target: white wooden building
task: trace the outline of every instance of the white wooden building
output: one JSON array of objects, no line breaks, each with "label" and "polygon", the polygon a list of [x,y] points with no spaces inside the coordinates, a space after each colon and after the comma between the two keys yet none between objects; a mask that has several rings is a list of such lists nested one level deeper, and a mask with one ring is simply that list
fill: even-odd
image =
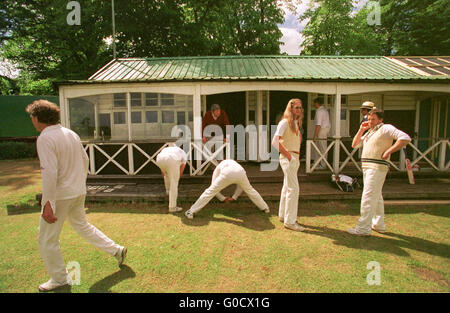
[{"label": "white wooden building", "polygon": [[[306,138],[303,149],[307,173],[313,172],[318,162],[311,164],[311,150],[316,148],[312,141],[314,113],[312,99],[322,96],[330,114],[332,127],[328,140],[329,151],[328,156],[329,170],[338,173],[351,164],[359,169],[356,150],[352,151],[348,143],[360,124],[359,106],[369,99],[386,112],[385,120],[408,132],[414,140],[408,149],[414,157],[413,164],[424,163],[433,170],[448,171],[450,155],[449,133],[450,57],[361,57],[345,56],[341,57],[305,56],[219,56],[215,57],[192,57],[137,59],[115,59],[84,81],[67,81],[58,83],[63,125],[72,129],[80,135],[91,158],[90,175],[100,175],[110,173],[131,175],[144,174],[146,168],[153,165],[155,155],[161,147],[176,140],[170,133],[175,125],[188,125],[192,134],[192,144],[189,149],[203,152],[203,161],[189,162],[191,176],[202,174],[210,162],[216,158],[201,145],[201,118],[212,103],[218,102],[229,115],[231,124],[244,126],[253,125],[276,125],[278,116],[283,112],[288,100],[295,97],[301,98],[305,109],[304,125]],[[392,161],[395,169],[404,171],[404,158],[400,156]],[[253,147],[249,147],[247,142],[246,158]],[[228,150],[226,156],[234,156]],[[224,144],[223,151],[230,147]],[[266,161],[258,157],[258,161]]]}]

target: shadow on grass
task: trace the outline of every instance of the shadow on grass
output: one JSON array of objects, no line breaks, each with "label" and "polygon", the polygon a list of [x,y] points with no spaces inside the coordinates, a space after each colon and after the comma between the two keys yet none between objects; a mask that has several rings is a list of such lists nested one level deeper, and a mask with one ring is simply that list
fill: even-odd
[{"label": "shadow on grass", "polygon": [[89,290],[89,293],[109,293],[113,292],[110,289],[114,286],[127,279],[134,278],[136,275],[134,271],[130,267],[126,265],[121,265],[120,270],[106,277],[92,285]]},{"label": "shadow on grass", "polygon": [[32,204],[26,202],[12,205],[7,205],[7,215],[12,215],[25,214],[36,213],[41,211],[41,208],[37,202],[33,204]]},{"label": "shadow on grass", "polygon": [[[262,231],[274,229],[276,227],[271,223],[270,219],[272,212],[268,214],[261,211],[255,206],[247,208],[241,208],[238,204],[234,204],[231,208],[226,207],[226,204],[210,205],[210,207],[206,207],[196,214],[192,220],[189,219],[182,213],[181,220],[185,225],[198,227],[206,225],[212,222],[223,222],[258,231]],[[215,217],[215,215],[223,215],[226,217]]]},{"label": "shadow on grass", "polygon": [[438,243],[420,238],[414,237],[388,232],[381,234],[372,235],[368,237],[361,237],[349,234],[345,230],[341,230],[324,227],[309,226],[304,224],[300,224],[306,228],[308,228],[303,232],[332,239],[334,244],[347,247],[348,248],[370,251],[376,251],[394,254],[400,256],[411,256],[406,250],[409,249],[414,250],[436,256],[446,258],[450,258],[450,245],[443,243]]}]

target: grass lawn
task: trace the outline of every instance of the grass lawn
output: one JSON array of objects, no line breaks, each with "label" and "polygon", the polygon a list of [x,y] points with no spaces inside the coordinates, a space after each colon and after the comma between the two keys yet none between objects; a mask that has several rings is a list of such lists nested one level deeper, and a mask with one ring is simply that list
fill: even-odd
[{"label": "grass lawn", "polygon": [[[142,202],[134,203],[87,203],[87,217],[90,222],[118,243],[128,247],[126,265],[119,269],[115,259],[90,245],[74,232],[68,223],[64,226],[60,240],[65,262],[76,261],[81,265],[81,284],[71,287],[71,292],[254,292],[258,293],[279,292],[450,292],[450,211],[448,206],[386,206],[387,234],[373,233],[370,238],[352,237],[344,231],[355,225],[359,216],[359,202],[300,202],[299,223],[308,229],[304,232],[295,232],[284,229],[277,217],[277,203],[270,202],[271,214],[260,213],[251,203],[243,201],[232,204],[211,203],[190,221],[181,214],[167,214],[167,204]],[[37,292],[37,286],[48,279],[37,245],[39,209],[34,199],[40,188],[39,163],[35,160],[0,161],[0,239],[0,292]],[[373,269],[366,267],[371,260],[380,264],[381,285],[369,285],[366,279]],[[191,203],[182,203],[183,209],[188,209]]]}]

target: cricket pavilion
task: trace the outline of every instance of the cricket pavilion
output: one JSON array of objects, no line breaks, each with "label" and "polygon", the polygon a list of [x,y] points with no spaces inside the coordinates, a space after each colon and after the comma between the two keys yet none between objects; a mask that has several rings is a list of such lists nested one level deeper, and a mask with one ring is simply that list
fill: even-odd
[{"label": "cricket pavilion", "polygon": [[[351,139],[357,131],[362,117],[359,108],[364,101],[372,101],[385,111],[385,121],[407,132],[413,139],[407,150],[413,166],[425,170],[445,172],[450,168],[450,143],[449,139],[450,57],[321,56],[210,56],[202,57],[140,58],[114,59],[86,80],[57,82],[62,124],[78,133],[90,158],[89,175],[146,175],[160,173],[155,163],[157,152],[179,139],[174,131],[177,126],[186,125],[192,137],[183,147],[189,154],[189,174],[193,176],[205,174],[207,168],[222,158],[232,158],[247,162],[269,162],[271,126],[277,124],[290,98],[301,98],[305,112],[303,141],[301,152],[304,174],[314,173],[320,160],[312,160],[311,153],[319,150],[312,140],[315,110],[311,101],[318,96],[329,111],[332,126],[327,142],[327,153],[321,156],[327,163],[327,171],[337,174],[350,168],[360,171],[359,150],[351,148]],[[246,131],[245,151],[236,151],[236,138],[218,142],[213,150],[202,142],[202,117],[212,103],[218,103],[227,112],[231,125],[242,125]],[[392,170],[405,171],[405,158],[403,153],[396,153],[391,160]]]}]

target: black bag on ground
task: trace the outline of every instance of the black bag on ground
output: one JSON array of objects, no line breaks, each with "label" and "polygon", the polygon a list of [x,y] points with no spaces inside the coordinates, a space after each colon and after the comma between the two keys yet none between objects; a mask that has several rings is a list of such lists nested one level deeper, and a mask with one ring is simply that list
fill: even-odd
[{"label": "black bag on ground", "polygon": [[358,183],[357,178],[353,178],[346,175],[338,174],[340,175],[336,175],[332,174],[331,179],[332,184],[336,185],[341,191],[348,192],[353,192],[356,188],[360,188],[360,184]]}]

